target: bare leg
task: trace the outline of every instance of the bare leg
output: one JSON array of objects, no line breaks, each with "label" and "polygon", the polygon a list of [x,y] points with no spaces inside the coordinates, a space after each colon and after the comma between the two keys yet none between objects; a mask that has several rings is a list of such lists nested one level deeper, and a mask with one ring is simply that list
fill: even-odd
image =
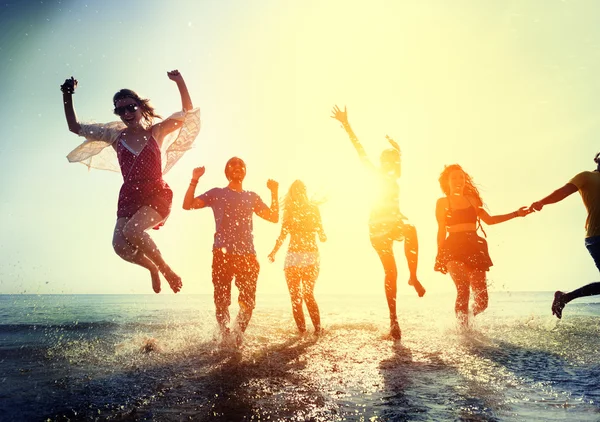
[{"label": "bare leg", "polygon": [[163,218],[158,212],[150,207],[144,206],[135,214],[129,219],[123,228],[122,232],[128,243],[134,246],[154,263],[158,269],[163,275],[169,284],[172,290],[176,293],[180,290],[182,285],[180,277],[175,273],[171,269],[166,263],[156,245],[146,231],[156,226]]},{"label": "bare leg", "polygon": [[474,270],[470,272],[471,287],[473,292],[474,299],[473,314],[477,315],[484,311],[488,306],[488,292],[487,287],[486,276],[485,271],[478,270]]},{"label": "bare leg", "polygon": [[403,229],[404,237],[405,235],[404,250],[408,265],[410,276],[408,284],[414,287],[420,297],[424,296],[426,291],[417,278],[418,254],[418,239],[416,229],[413,225],[406,224]]},{"label": "bare leg", "polygon": [[463,326],[468,326],[468,312],[470,293],[470,286],[469,275],[466,267],[462,262],[452,261],[447,264],[448,270],[455,284],[457,291],[457,295],[455,305],[455,312],[459,323]]},{"label": "bare leg", "polygon": [[600,282],[593,282],[568,293],[566,293],[559,291],[555,292],[554,300],[552,306],[552,313],[561,319],[563,310],[566,304],[575,299],[588,296],[596,295],[600,294]]},{"label": "bare leg", "polygon": [[302,295],[315,330],[315,334],[319,334],[321,330],[320,313],[318,305],[314,296],[314,289],[319,270],[319,266],[315,265],[313,266],[305,267],[303,272]]},{"label": "bare leg", "polygon": [[152,287],[156,294],[161,291],[161,284],[159,275],[159,271],[155,264],[136,247],[128,242],[123,233],[123,229],[128,222],[128,218],[119,218],[116,223],[113,236],[113,247],[116,253],[123,259],[129,262],[142,266],[150,271],[152,282]]},{"label": "bare leg", "polygon": [[293,316],[298,329],[302,333],[306,332],[306,327],[304,315],[302,307],[303,303],[301,291],[301,280],[300,276],[301,270],[297,267],[290,267],[285,269],[285,276],[291,300]]},{"label": "bare leg", "polygon": [[397,285],[397,269],[392,248],[392,241],[390,240],[388,246],[381,248],[375,248],[378,254],[384,268],[385,276],[384,287],[389,310],[390,320],[390,333],[393,339],[400,339],[401,335],[397,317],[396,307]]}]

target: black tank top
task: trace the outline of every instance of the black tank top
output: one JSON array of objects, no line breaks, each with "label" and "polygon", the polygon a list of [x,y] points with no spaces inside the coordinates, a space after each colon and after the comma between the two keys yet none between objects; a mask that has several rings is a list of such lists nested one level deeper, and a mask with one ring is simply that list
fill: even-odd
[{"label": "black tank top", "polygon": [[449,208],[446,217],[446,225],[447,227],[456,225],[460,224],[471,223],[477,223],[477,211],[474,206],[470,206],[466,208],[456,209]]}]

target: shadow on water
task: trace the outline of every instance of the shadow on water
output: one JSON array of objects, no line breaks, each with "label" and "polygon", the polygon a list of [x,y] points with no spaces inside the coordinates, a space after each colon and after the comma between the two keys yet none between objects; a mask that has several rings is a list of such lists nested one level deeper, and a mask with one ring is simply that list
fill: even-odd
[{"label": "shadow on water", "polygon": [[378,407],[382,420],[389,421],[426,421],[435,420],[496,421],[493,410],[498,405],[485,399],[491,395],[476,391],[463,380],[457,368],[449,364],[440,352],[434,352],[415,360],[410,349],[400,344],[394,344],[392,347],[394,354],[391,358],[381,361],[380,370],[385,382],[385,394]]},{"label": "shadow on water", "polygon": [[[302,420],[314,420],[316,415],[332,411],[324,409],[325,399],[315,386],[311,386],[309,380],[298,374],[304,367],[303,354],[317,339],[297,337],[264,349],[249,351],[216,351],[213,343],[200,345],[196,351],[173,361],[113,375],[111,379],[104,379],[80,384],[72,396],[65,394],[63,402],[70,403],[69,408],[55,413],[49,420],[106,420],[129,421],[162,420],[233,421],[257,419],[271,419]],[[315,419],[317,420],[331,420],[324,416]],[[109,404],[100,406],[110,400]]]},{"label": "shadow on water", "polygon": [[[550,386],[555,390],[566,393],[571,397],[593,402],[600,412],[600,363],[585,363],[571,362],[558,353],[531,347],[527,347],[496,339],[491,344],[487,342],[473,341],[467,344],[468,350],[473,354],[489,360],[507,369],[521,379]],[[570,347],[566,345],[562,347]]]}]

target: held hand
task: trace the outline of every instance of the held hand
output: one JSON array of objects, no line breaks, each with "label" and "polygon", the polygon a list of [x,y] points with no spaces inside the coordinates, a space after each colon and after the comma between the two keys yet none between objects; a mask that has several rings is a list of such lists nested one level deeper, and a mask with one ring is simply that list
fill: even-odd
[{"label": "held hand", "polygon": [[267,182],[267,186],[269,190],[273,193],[276,193],[278,190],[279,183],[272,179],[269,179]]},{"label": "held hand", "polygon": [[275,261],[275,255],[274,253],[270,253],[268,256],[269,261],[272,263]]},{"label": "held hand", "polygon": [[196,180],[203,176],[205,172],[205,168],[203,165],[202,167],[198,167],[193,169],[193,174],[192,178]]},{"label": "held hand", "polygon": [[343,124],[344,124],[348,123],[348,119],[346,107],[344,107],[344,111],[340,111],[342,110],[336,105],[335,105],[332,110],[332,116],[329,116],[339,121]]},{"label": "held hand", "polygon": [[78,83],[78,81],[72,77],[70,78],[65,80],[65,81],[60,87],[61,91],[65,94],[72,94],[74,93]]},{"label": "held hand", "polygon": [[183,80],[183,78],[181,74],[178,70],[173,70],[168,72],[167,73],[167,74],[170,80],[172,80],[175,82],[182,82]]},{"label": "held hand", "polygon": [[530,208],[523,206],[524,207],[520,207],[516,212],[517,216],[520,217],[524,217],[534,211]]},{"label": "held hand", "polygon": [[541,201],[537,201],[532,204],[529,209],[531,210],[531,212],[535,211],[539,211],[542,209],[544,205]]}]

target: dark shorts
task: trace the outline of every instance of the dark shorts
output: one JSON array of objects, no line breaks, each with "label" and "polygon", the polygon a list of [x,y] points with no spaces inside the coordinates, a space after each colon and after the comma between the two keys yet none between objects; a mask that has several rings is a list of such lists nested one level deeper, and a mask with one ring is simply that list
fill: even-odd
[{"label": "dark shorts", "polygon": [[394,241],[400,241],[404,240],[406,230],[412,226],[401,219],[399,219],[395,222],[387,222],[372,224],[369,225],[369,233],[372,246],[377,250],[382,250],[391,249]]},{"label": "dark shorts", "polygon": [[597,268],[600,270],[600,236],[596,236],[594,237],[590,237],[585,239],[585,245],[593,259]]},{"label": "dark shorts", "polygon": [[240,306],[249,309],[254,309],[258,275],[260,270],[260,266],[254,254],[246,255],[225,254],[221,249],[213,249],[212,278],[214,288],[214,301],[217,309],[230,306],[231,302],[231,292],[232,282],[235,277],[235,284],[239,291],[238,302]]},{"label": "dark shorts", "polygon": [[474,269],[488,271],[493,264],[488,252],[488,248],[486,240],[478,236],[476,231],[469,231],[467,232],[450,233],[444,242],[437,255],[434,270],[446,274],[448,270],[447,267],[448,262],[456,261],[461,262]]}]

